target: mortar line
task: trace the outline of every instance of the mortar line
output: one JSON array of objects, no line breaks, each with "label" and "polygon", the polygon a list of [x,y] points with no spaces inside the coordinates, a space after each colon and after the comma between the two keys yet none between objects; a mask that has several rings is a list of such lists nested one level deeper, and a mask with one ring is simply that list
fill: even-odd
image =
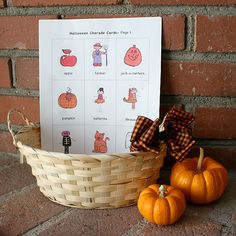
[{"label": "mortar line", "polygon": [[197,138],[197,140],[201,146],[208,146],[210,145],[216,147],[234,148],[236,147],[236,139],[208,139],[200,138],[202,139]]},{"label": "mortar line", "polygon": [[[205,96],[185,95],[161,95],[161,103],[166,104],[173,104],[171,103],[178,104],[187,104],[199,106],[210,107],[214,106],[215,107],[236,107],[236,97],[212,96]],[[16,96],[27,97],[38,98],[39,96],[39,91],[37,90],[21,89],[14,89],[0,88],[0,95],[7,96]]]},{"label": "mortar line", "polygon": [[135,235],[144,236],[144,235],[142,231],[147,224],[149,224],[148,221],[143,218],[144,219],[141,219],[138,223],[134,225],[127,231],[123,234],[121,235],[124,236],[130,236]]},{"label": "mortar line", "polygon": [[52,226],[64,219],[71,214],[72,211],[75,211],[75,209],[69,208],[62,212],[56,215],[55,215],[49,219],[40,224],[29,230],[23,233],[22,236],[27,236],[38,235],[44,231],[50,228],[50,226]]},{"label": "mortar line", "polygon": [[185,38],[186,46],[186,50],[191,51],[193,51],[194,45],[194,36],[195,26],[195,22],[194,15],[192,15],[187,17],[186,18],[186,27],[185,25],[186,29]]},{"label": "mortar line", "polygon": [[[14,164],[4,165],[0,166],[0,171],[4,171],[5,170],[16,166],[20,164],[18,163],[12,163]],[[0,154],[1,154],[1,153],[0,152]]]},{"label": "mortar line", "polygon": [[173,95],[161,95],[161,103],[166,104],[178,104],[191,105],[192,107],[195,105],[199,107],[199,106],[208,107],[222,107],[229,108],[236,107],[236,97],[220,97],[214,96],[216,97],[206,96],[193,96]]},{"label": "mortar line", "polygon": [[11,96],[15,96],[32,97],[39,97],[39,92],[38,90],[34,90],[18,88],[9,88],[11,89],[4,88],[0,88],[0,95]]},{"label": "mortar line", "polygon": [[[223,63],[226,62],[236,63],[236,52],[227,53],[225,52],[220,53],[218,52],[199,52],[189,51],[189,49],[187,49],[183,51],[171,51],[164,49],[162,51],[162,59],[172,60],[187,61],[197,61],[213,63],[219,62]],[[30,58],[38,58],[38,50],[31,50],[9,49],[0,49],[0,58],[3,57],[8,57],[13,58],[15,59],[19,57]],[[191,34],[194,34],[194,26],[190,27],[193,28]],[[194,22],[191,23],[194,24]]]},{"label": "mortar line", "polygon": [[223,53],[211,52],[206,52],[180,51],[168,51],[164,49],[163,50],[162,55],[162,59],[172,60],[189,61],[216,63],[218,62],[222,63],[226,62],[225,63],[229,62],[234,63],[236,62],[236,53],[229,53],[221,52]]},{"label": "mortar line", "polygon": [[14,162],[10,163],[6,163],[1,165],[0,167],[0,171],[10,168],[14,167],[15,166],[20,164],[19,157],[19,156],[13,153],[0,152],[0,157],[3,158],[3,161],[6,157],[6,160],[10,160],[9,159]]},{"label": "mortar line", "polygon": [[75,15],[108,14],[110,15],[115,14],[128,15],[126,16],[139,14],[143,16],[155,16],[163,14],[184,14],[188,16],[193,14],[200,15],[213,15],[217,16],[224,15],[236,15],[235,5],[225,6],[190,6],[186,5],[174,6],[152,5],[140,6],[128,4],[119,4],[115,5],[111,5],[103,6],[99,5],[85,6],[65,6],[33,7],[11,7],[11,6],[1,9],[0,10],[0,16],[19,16],[48,15]]},{"label": "mortar line", "polygon": [[38,58],[39,56],[39,50],[37,49],[0,49],[0,57],[12,57],[17,58],[17,57],[34,58]]},{"label": "mortar line", "polygon": [[28,192],[37,187],[37,184],[35,183],[31,183],[33,184],[30,184],[22,188],[18,189],[12,191],[7,193],[0,196],[0,205],[4,204],[3,203],[8,201],[14,198],[15,197],[20,195],[20,194]]}]

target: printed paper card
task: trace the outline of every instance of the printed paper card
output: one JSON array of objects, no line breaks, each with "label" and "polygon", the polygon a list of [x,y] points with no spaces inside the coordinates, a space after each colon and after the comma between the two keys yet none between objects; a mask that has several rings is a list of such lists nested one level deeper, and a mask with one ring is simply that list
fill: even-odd
[{"label": "printed paper card", "polygon": [[40,109],[41,141],[43,150],[56,151],[67,153],[102,153],[129,152],[131,134],[137,116],[142,115],[154,119],[159,116],[160,84],[161,52],[161,17],[145,17],[139,18],[97,19],[63,20],[40,20],[39,25],[40,90]]}]

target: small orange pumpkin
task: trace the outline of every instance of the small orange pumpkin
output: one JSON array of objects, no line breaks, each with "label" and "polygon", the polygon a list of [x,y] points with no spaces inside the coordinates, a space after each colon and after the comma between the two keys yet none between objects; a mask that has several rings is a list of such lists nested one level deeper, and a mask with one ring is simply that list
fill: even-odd
[{"label": "small orange pumpkin", "polygon": [[138,202],[138,207],[139,211],[144,218],[153,223],[163,225],[173,224],[181,217],[185,210],[186,206],[185,198],[183,193],[178,189],[167,185],[163,185],[153,184],[148,187],[142,191],[139,197]]},{"label": "small orange pumpkin", "polygon": [[60,107],[68,109],[69,108],[73,108],[77,106],[77,100],[76,95],[72,93],[70,88],[67,88],[69,89],[65,92],[67,93],[63,93],[59,96],[58,101],[58,103]]},{"label": "small orange pumpkin", "polygon": [[218,199],[221,197],[227,185],[228,181],[228,174],[225,168],[221,164],[217,162],[213,159],[209,157],[204,157],[204,150],[200,147],[200,154],[199,158],[195,157],[186,159],[181,163],[176,163],[173,167],[171,173],[171,185],[176,187],[180,189],[184,194],[187,201],[190,201],[196,204],[202,204],[209,203]]}]

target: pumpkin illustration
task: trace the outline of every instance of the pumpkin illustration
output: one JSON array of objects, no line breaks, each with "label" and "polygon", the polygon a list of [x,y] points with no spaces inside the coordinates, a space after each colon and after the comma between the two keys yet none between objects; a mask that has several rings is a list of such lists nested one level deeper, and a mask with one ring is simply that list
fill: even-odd
[{"label": "pumpkin illustration", "polygon": [[181,163],[176,163],[173,167],[171,173],[171,185],[176,187],[180,189],[185,195],[187,201],[190,201],[196,204],[204,204],[209,203],[218,199],[221,197],[227,185],[228,181],[228,174],[225,168],[219,163],[213,159],[209,157],[204,157],[204,150],[200,147],[200,154],[199,158],[195,157],[186,159]]},{"label": "pumpkin illustration", "polygon": [[163,185],[153,184],[148,187],[142,191],[139,197],[138,202],[138,207],[139,211],[144,218],[153,223],[163,225],[167,225],[175,223],[182,215],[185,211],[186,205],[184,194],[178,189],[167,185]]},{"label": "pumpkin illustration", "polygon": [[76,95],[72,93],[70,87],[69,89],[68,87],[66,92],[61,94],[58,99],[58,103],[60,107],[67,109],[75,108],[77,105],[77,100]]},{"label": "pumpkin illustration", "polygon": [[130,66],[134,67],[139,65],[142,61],[142,56],[141,52],[137,47],[136,49],[136,45],[133,45],[133,47],[130,47],[126,53],[124,59],[124,63]]}]

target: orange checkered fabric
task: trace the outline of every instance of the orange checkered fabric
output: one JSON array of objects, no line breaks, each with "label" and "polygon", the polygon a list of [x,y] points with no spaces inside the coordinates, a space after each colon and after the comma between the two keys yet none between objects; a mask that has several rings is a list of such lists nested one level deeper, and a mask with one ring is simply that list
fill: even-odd
[{"label": "orange checkered fabric", "polygon": [[152,151],[158,154],[160,151],[160,142],[164,141],[167,145],[168,153],[177,160],[182,161],[196,143],[191,133],[191,124],[194,120],[193,115],[183,110],[172,108],[167,114],[163,120],[157,119],[153,121],[148,118],[143,116],[139,116],[136,121],[131,138],[131,142],[130,151]]}]

